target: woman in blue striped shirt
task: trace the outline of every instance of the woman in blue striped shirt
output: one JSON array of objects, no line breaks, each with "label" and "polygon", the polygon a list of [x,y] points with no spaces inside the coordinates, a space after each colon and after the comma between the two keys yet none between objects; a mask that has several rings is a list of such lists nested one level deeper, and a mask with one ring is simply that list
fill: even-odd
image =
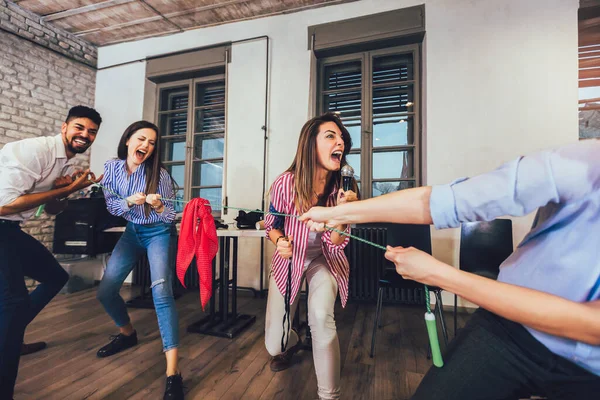
[{"label": "woman in blue striped shirt", "polygon": [[183,384],[178,369],[178,345],[179,339],[177,311],[172,291],[173,269],[170,264],[171,238],[175,228],[173,222],[176,214],[172,203],[166,199],[174,199],[174,182],[160,161],[158,126],[146,121],[139,121],[130,125],[123,134],[118,147],[118,159],[106,161],[103,182],[107,207],[111,214],[125,218],[128,222],[126,230],[115,247],[99,287],[97,297],[121,331],[111,342],[98,351],[97,357],[108,357],[137,344],[137,334],[131,322],[124,302],[118,291],[140,257],[146,252],[149,260],[151,277],[151,288],[167,364],[167,383],[164,399],[183,399]]}]

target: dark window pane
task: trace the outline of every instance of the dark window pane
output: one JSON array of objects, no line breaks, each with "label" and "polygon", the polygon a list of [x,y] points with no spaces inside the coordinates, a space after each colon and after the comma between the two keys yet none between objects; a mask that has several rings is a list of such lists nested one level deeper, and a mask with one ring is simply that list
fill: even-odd
[{"label": "dark window pane", "polygon": [[161,136],[180,135],[185,135],[187,131],[187,112],[182,112],[180,113],[166,114],[160,115],[159,127]]},{"label": "dark window pane", "polygon": [[361,172],[361,157],[360,153],[356,154],[349,154],[346,156],[346,160],[348,164],[352,167],[354,171],[354,175],[356,180],[360,180]]},{"label": "dark window pane", "polygon": [[361,95],[360,90],[356,92],[342,93],[333,93],[325,95],[323,104],[325,112],[338,112],[342,120],[349,117],[354,117],[356,118],[361,116]]},{"label": "dark window pane", "polygon": [[400,182],[379,182],[373,183],[372,188],[372,197],[376,197],[380,195],[389,193],[404,189],[411,188],[415,187],[415,181],[402,181]]},{"label": "dark window pane", "polygon": [[399,55],[394,55],[378,57],[374,58],[373,63],[373,84],[387,83],[410,80],[414,80],[414,67],[412,54],[403,54]]},{"label": "dark window pane", "polygon": [[174,180],[177,187],[183,188],[185,180],[185,168],[183,164],[178,164],[174,165],[170,165],[164,166],[171,175]]},{"label": "dark window pane", "polygon": [[186,145],[185,138],[180,139],[162,139],[161,144],[161,161],[185,161],[185,155]]},{"label": "dark window pane", "polygon": [[373,90],[373,114],[374,118],[388,114],[412,112],[413,108],[414,95],[413,94],[413,87],[412,83],[407,85],[397,85],[389,87],[377,88]]},{"label": "dark window pane", "polygon": [[196,107],[205,106],[214,106],[224,104],[225,100],[225,85],[223,81],[207,83],[198,83],[196,87]]},{"label": "dark window pane", "polygon": [[195,133],[221,131],[225,131],[225,112],[223,107],[219,109],[204,109],[196,110]]},{"label": "dark window pane", "polygon": [[188,105],[189,88],[187,85],[179,87],[162,89],[160,92],[159,107],[159,111],[183,110],[187,109]]},{"label": "dark window pane", "polygon": [[373,154],[373,179],[409,179],[414,177],[414,166],[413,151],[411,150],[401,151],[379,152]]},{"label": "dark window pane", "polygon": [[223,177],[223,162],[194,162],[193,170],[192,183],[193,186],[221,186]]},{"label": "dark window pane", "polygon": [[324,67],[324,84],[325,90],[345,89],[352,88],[360,88],[362,83],[361,61],[356,61],[342,64],[328,65]]},{"label": "dark window pane", "polygon": [[222,188],[196,188],[192,190],[192,198],[200,197],[205,199],[209,201],[213,212],[218,211],[216,212],[221,212],[222,202]]},{"label": "dark window pane", "polygon": [[391,117],[375,118],[373,122],[373,147],[396,146],[410,145],[414,144],[414,135],[413,116],[399,116],[397,117]]},{"label": "dark window pane", "polygon": [[196,160],[205,159],[210,159],[223,158],[224,148],[224,139],[222,135],[195,135],[194,156]]}]

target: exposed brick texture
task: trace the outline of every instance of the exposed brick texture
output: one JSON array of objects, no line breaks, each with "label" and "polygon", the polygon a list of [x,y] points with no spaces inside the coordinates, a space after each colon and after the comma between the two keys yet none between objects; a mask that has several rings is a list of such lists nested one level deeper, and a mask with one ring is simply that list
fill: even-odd
[{"label": "exposed brick texture", "polygon": [[92,44],[71,34],[66,31],[52,25],[41,20],[39,16],[21,8],[11,1],[0,0],[0,30],[9,31],[21,37],[35,42],[45,47],[72,59],[94,67],[97,65],[97,48]]}]

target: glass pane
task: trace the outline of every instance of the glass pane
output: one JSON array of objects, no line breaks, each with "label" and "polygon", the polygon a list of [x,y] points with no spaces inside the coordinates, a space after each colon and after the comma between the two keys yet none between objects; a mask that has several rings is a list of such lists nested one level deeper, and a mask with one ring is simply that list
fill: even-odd
[{"label": "glass pane", "polygon": [[185,161],[185,153],[186,147],[185,138],[180,139],[161,139],[161,161]]},{"label": "glass pane", "polygon": [[223,158],[224,150],[224,139],[222,135],[195,135],[194,156],[196,160],[203,159],[208,159]]},{"label": "glass pane", "polygon": [[404,113],[413,111],[414,92],[412,83],[407,85],[398,85],[381,88],[377,88],[373,90],[373,114],[374,118],[388,114],[395,113]]},{"label": "glass pane", "polygon": [[[600,87],[596,86],[591,87],[579,87],[579,138],[583,139],[600,138],[600,118],[598,118],[598,112],[600,109]],[[584,82],[586,81],[580,81],[580,84]]]},{"label": "glass pane", "polygon": [[196,107],[205,106],[213,106],[225,103],[225,84],[223,80],[218,82],[206,83],[198,83],[196,87]]},{"label": "glass pane", "polygon": [[189,88],[187,85],[179,87],[162,89],[160,92],[159,99],[160,106],[159,107],[159,111],[183,110],[187,109],[188,105]]},{"label": "glass pane", "polygon": [[357,117],[361,117],[361,94],[360,90],[355,92],[343,93],[333,93],[325,95],[323,103],[324,108],[323,112],[339,112],[340,118]]},{"label": "glass pane", "polygon": [[360,180],[361,166],[361,157],[360,153],[356,154],[349,154],[346,156],[346,160],[348,164],[352,167],[354,171],[354,175],[356,180]]},{"label": "glass pane", "polygon": [[182,113],[164,114],[159,116],[160,120],[159,124],[160,132],[160,136],[185,135],[187,131],[187,112],[180,112]]},{"label": "glass pane", "polygon": [[414,70],[413,57],[411,53],[407,54],[393,55],[373,58],[373,83],[376,84],[393,82],[410,80],[414,80]]},{"label": "glass pane", "polygon": [[352,149],[361,149],[361,119],[355,120],[351,120],[347,122],[342,119],[342,121],[349,132],[352,140]]},{"label": "glass pane", "polygon": [[414,177],[414,167],[413,150],[405,150],[403,151],[397,151],[373,153],[373,179],[396,179],[400,178],[405,179]]},{"label": "glass pane", "polygon": [[415,181],[403,181],[401,182],[379,182],[373,183],[372,192],[372,197],[376,197],[380,195],[389,193],[404,189],[411,188],[415,187]]},{"label": "glass pane", "polygon": [[394,146],[410,145],[414,144],[414,135],[413,116],[399,116],[397,117],[391,117],[375,118],[373,122],[373,147]]},{"label": "glass pane", "polygon": [[165,167],[167,170],[171,175],[174,180],[177,187],[183,187],[184,185],[185,179],[185,168],[183,164],[178,164],[174,165],[166,165]]},{"label": "glass pane", "polygon": [[224,108],[216,109],[204,109],[196,110],[195,114],[195,133],[218,131],[225,131],[225,112]]},{"label": "glass pane", "polygon": [[222,186],[223,168],[223,162],[194,162],[193,170],[192,185],[195,186]]},{"label": "glass pane", "polygon": [[183,212],[184,206],[185,208],[185,204],[186,203],[180,202],[184,200],[184,193],[183,189],[176,190],[174,199],[178,200],[182,200],[179,202],[173,202],[174,208],[176,212]]},{"label": "glass pane", "polygon": [[192,190],[192,198],[199,197],[203,198],[209,201],[213,212],[220,212],[222,208],[222,188],[196,188]]},{"label": "glass pane", "polygon": [[325,66],[324,71],[324,84],[325,90],[356,88],[361,87],[361,82],[362,74],[360,61],[355,61],[342,64],[330,65]]}]

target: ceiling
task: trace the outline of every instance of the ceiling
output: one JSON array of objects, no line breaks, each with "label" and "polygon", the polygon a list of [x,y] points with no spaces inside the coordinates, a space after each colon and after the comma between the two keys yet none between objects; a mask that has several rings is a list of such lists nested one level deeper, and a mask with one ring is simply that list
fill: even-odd
[{"label": "ceiling", "polygon": [[175,33],[193,29],[286,13],[295,12],[318,7],[350,2],[355,0],[20,0],[13,3],[42,17],[43,21],[50,23],[72,33],[81,38],[99,46]]}]

